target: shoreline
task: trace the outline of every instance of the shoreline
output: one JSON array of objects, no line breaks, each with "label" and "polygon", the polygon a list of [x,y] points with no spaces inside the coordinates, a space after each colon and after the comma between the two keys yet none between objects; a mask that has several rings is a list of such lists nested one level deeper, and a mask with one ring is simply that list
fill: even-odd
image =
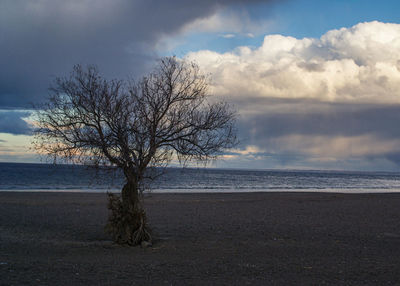
[{"label": "shoreline", "polygon": [[398,268],[400,264],[400,194],[394,193],[377,194],[309,193],[284,192],[252,193],[210,193],[160,194],[152,193],[144,199],[149,224],[153,232],[153,247],[147,248],[121,246],[115,245],[103,231],[107,218],[107,196],[103,193],[21,192],[0,192],[0,285],[236,285],[387,285],[399,283],[400,275]]},{"label": "shoreline", "polygon": [[[217,194],[219,193],[224,194],[235,194],[258,193],[309,193],[354,194],[373,194],[396,193],[400,193],[400,189],[386,188],[372,188],[368,189],[364,188],[291,188],[293,189],[285,188],[257,189],[223,189],[225,188],[217,189],[208,188],[210,189],[187,189],[181,188],[183,189],[154,189],[146,190],[144,194]],[[104,194],[109,192],[114,193],[119,193],[121,189],[0,189],[0,193],[16,192],[17,193],[62,193],[69,194],[67,193]]]}]

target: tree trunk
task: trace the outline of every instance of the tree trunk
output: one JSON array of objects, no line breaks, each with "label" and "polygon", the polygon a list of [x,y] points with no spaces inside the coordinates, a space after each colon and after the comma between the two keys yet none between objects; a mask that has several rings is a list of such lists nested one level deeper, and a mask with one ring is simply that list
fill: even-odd
[{"label": "tree trunk", "polygon": [[110,211],[109,220],[105,230],[111,234],[115,242],[122,244],[136,245],[140,244],[144,241],[151,242],[151,236],[146,223],[146,215],[144,210],[142,204],[138,188],[136,182],[128,182],[123,186],[121,198],[114,194],[109,193],[109,202],[108,207]]}]

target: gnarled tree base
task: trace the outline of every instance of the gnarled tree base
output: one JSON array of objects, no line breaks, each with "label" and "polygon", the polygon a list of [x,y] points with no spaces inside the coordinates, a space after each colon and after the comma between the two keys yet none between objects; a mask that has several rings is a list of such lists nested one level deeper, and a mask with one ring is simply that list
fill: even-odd
[{"label": "gnarled tree base", "polygon": [[145,212],[138,202],[131,204],[122,201],[122,199],[117,195],[108,193],[109,202],[108,203],[108,208],[110,211],[108,224],[106,226],[106,230],[112,237],[115,242],[119,244],[138,245],[144,242],[151,242],[151,235],[146,223],[146,216]]}]

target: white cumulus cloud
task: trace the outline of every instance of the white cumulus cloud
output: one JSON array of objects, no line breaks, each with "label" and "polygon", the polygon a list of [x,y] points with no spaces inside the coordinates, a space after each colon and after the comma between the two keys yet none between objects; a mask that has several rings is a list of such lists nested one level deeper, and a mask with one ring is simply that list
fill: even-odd
[{"label": "white cumulus cloud", "polygon": [[254,34],[260,34],[268,29],[272,24],[271,20],[261,19],[257,20],[251,19],[250,15],[244,10],[239,11],[230,9],[224,9],[206,17],[196,19],[195,21],[189,23],[182,28],[182,32],[185,34],[204,32],[209,33],[218,33],[239,34],[248,37],[254,37]]},{"label": "white cumulus cloud", "polygon": [[203,70],[212,74],[212,80],[213,92],[218,95],[234,97],[246,96],[280,98],[305,98],[328,102],[388,103],[400,103],[400,24],[383,23],[376,21],[358,24],[352,27],[329,31],[320,38],[308,38],[298,39],[291,37],[279,35],[267,35],[259,48],[239,47],[234,51],[221,54],[213,51],[204,50],[187,54],[187,58],[195,61],[201,66]]}]

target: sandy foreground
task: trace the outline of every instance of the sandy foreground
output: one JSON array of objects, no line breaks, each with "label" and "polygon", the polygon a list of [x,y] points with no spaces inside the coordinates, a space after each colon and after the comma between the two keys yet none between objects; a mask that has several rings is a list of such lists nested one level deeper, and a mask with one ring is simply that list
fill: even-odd
[{"label": "sandy foreground", "polygon": [[144,199],[155,242],[151,248],[116,246],[103,231],[107,218],[106,194],[70,193],[24,193],[0,192],[0,285],[400,285],[400,194],[362,194],[282,193],[203,194],[152,194]]}]

